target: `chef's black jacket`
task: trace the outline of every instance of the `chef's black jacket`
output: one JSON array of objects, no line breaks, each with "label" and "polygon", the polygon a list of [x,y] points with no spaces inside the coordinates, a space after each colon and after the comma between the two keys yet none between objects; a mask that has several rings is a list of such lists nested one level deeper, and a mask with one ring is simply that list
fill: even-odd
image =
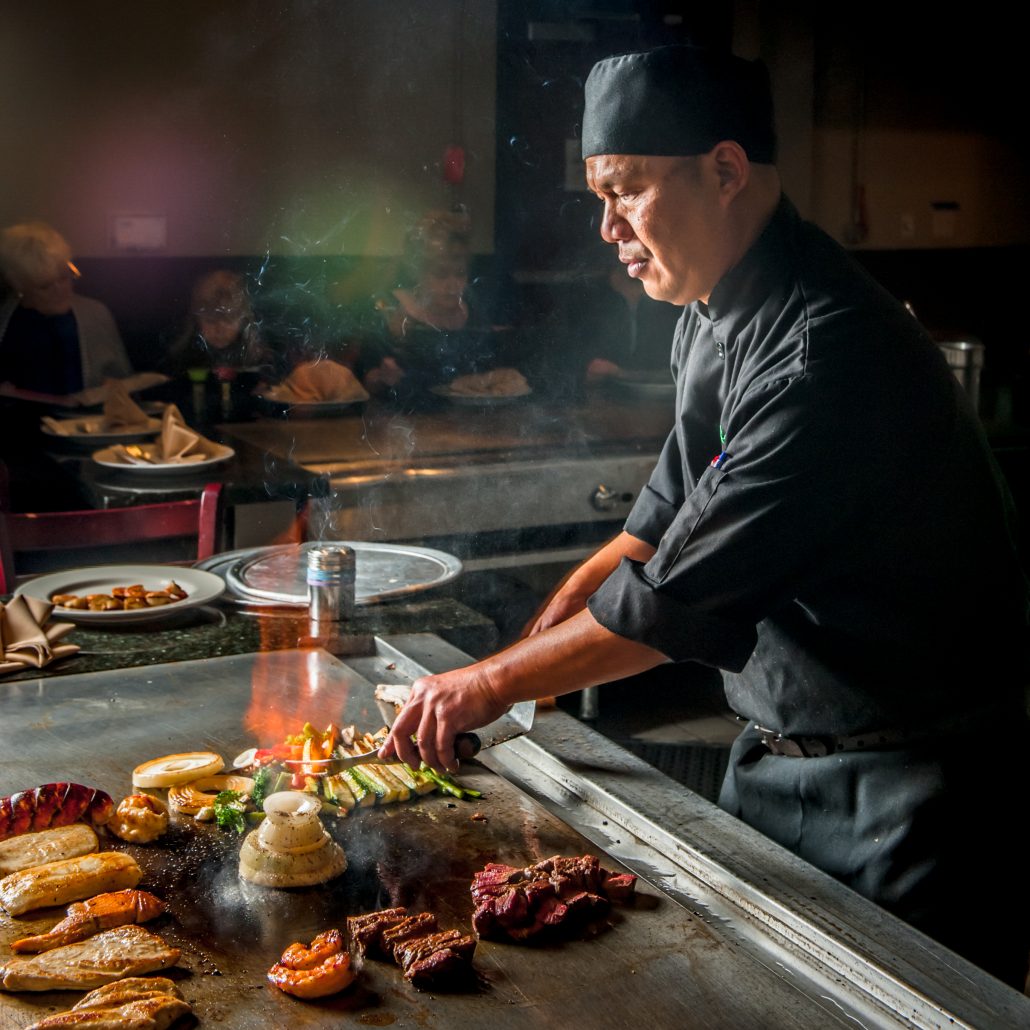
[{"label": "chef's black jacket", "polygon": [[[677,389],[676,421],[657,466],[624,527],[658,551],[646,564],[625,559],[588,602],[596,621],[619,635],[646,643],[676,661],[695,661],[722,669],[729,706],[752,723],[735,747],[721,803],[768,835],[940,937],[932,910],[956,884],[940,880],[942,836],[960,780],[981,808],[972,830],[986,849],[1001,831],[982,792],[1023,788],[1025,774],[998,766],[1025,752],[1022,654],[1026,643],[1027,589],[1013,546],[1011,511],[976,415],[938,349],[908,311],[865,274],[840,247],[782,200],[768,226],[738,265],[721,279],[708,300],[687,307],[677,327],[671,358]],[[771,755],[758,740],[754,724],[790,735],[852,735],[881,730],[927,738],[907,749],[803,759]],[[970,769],[940,770],[960,747]]]}]

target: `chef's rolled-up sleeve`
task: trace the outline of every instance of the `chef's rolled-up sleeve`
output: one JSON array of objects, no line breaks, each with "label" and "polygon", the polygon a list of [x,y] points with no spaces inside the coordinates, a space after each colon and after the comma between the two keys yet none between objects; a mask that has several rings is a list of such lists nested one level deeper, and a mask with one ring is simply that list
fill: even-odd
[{"label": "chef's rolled-up sleeve", "polygon": [[657,547],[666,531],[675,518],[683,503],[683,495],[680,451],[674,431],[669,434],[656,466],[626,519],[624,530],[635,537]]},{"label": "chef's rolled-up sleeve", "polygon": [[[727,427],[726,458],[721,467],[708,467],[678,507],[657,544],[657,552],[646,564],[625,559],[587,602],[594,619],[613,632],[648,645],[676,661],[690,660],[732,671],[742,670],[755,647],[757,623],[780,604],[793,599],[828,567],[839,569],[873,499],[892,489],[897,479],[895,469],[904,462],[903,448],[883,446],[877,403],[844,404],[844,388],[803,376],[755,386],[735,405]],[[869,454],[891,455],[885,467]],[[655,519],[639,523],[648,531],[660,523]]]}]

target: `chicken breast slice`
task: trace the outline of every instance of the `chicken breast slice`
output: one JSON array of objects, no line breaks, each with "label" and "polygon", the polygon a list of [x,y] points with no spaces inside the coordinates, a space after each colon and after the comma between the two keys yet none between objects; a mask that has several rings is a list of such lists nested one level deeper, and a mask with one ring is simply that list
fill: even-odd
[{"label": "chicken breast slice", "polygon": [[127,925],[103,932],[85,941],[60,947],[33,956],[15,956],[0,967],[0,987],[9,991],[88,990],[128,977],[133,977],[171,967],[178,959],[181,951],[166,945],[162,938],[138,925]]}]

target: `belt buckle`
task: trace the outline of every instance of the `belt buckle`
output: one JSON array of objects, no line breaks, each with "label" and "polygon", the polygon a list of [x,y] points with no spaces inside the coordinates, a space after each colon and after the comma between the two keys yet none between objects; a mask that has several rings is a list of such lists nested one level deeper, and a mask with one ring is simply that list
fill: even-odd
[{"label": "belt buckle", "polygon": [[755,724],[755,729],[759,734],[761,742],[773,755],[799,758],[813,756],[828,753],[824,745],[819,744],[823,747],[822,751],[811,752],[800,741],[776,731]]},{"label": "belt buckle", "polygon": [[795,741],[777,731],[762,727],[756,724],[755,729],[759,734],[761,742],[773,755],[793,757],[804,757],[804,751]]}]

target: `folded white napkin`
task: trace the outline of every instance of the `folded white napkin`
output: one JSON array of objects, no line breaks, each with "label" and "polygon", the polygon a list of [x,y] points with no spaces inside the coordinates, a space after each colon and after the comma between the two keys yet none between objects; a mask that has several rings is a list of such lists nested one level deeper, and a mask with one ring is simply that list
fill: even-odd
[{"label": "folded white napkin", "polygon": [[217,453],[219,448],[216,444],[187,426],[177,406],[169,403],[163,414],[161,432],[154,444],[138,445],[117,445],[116,450],[119,457],[128,463],[141,465],[160,464],[185,464],[203,461]]},{"label": "folded white napkin", "polygon": [[111,379],[106,382],[107,391],[104,403],[101,425],[105,429],[127,428],[137,426],[145,428],[149,421],[147,414],[132,398],[124,380]]},{"label": "folded white napkin", "polygon": [[75,394],[68,395],[68,400],[83,406],[89,406],[104,403],[108,395],[111,382],[120,382],[129,393],[140,391],[168,381],[169,377],[163,374],[151,372],[143,372],[118,380],[108,380],[100,386],[88,388]]},{"label": "folded white napkin", "polygon": [[82,431],[82,419],[59,419],[44,415],[41,419],[41,423],[57,435],[64,436],[79,435]]},{"label": "folded white napkin", "polygon": [[32,667],[41,668],[58,659],[77,653],[79,649],[78,645],[57,642],[75,627],[70,623],[48,623],[54,606],[49,602],[24,595],[17,595],[5,604],[0,601],[0,675]]}]

